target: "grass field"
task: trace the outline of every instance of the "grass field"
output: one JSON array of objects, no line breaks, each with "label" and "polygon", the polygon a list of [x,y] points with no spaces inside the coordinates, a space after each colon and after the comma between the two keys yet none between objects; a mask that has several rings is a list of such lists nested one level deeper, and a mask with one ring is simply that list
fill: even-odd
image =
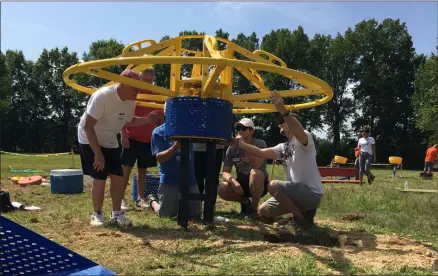
[{"label": "grass field", "polygon": [[[134,229],[122,229],[117,227],[93,228],[89,225],[89,215],[91,210],[90,185],[85,185],[84,193],[73,195],[52,195],[48,186],[33,186],[21,188],[11,183],[8,178],[19,174],[11,175],[9,166],[15,169],[42,169],[49,175],[51,169],[71,168],[72,164],[71,156],[41,157],[29,157],[1,155],[1,176],[2,190],[10,192],[12,200],[44,208],[39,212],[14,211],[3,215],[120,274],[339,274],[438,274],[438,194],[425,194],[403,193],[398,190],[407,180],[410,188],[438,189],[438,176],[431,180],[424,180],[418,177],[419,171],[403,171],[403,178],[390,178],[390,169],[373,171],[377,176],[373,185],[335,184],[325,184],[325,195],[316,219],[318,228],[306,234],[295,234],[287,226],[285,217],[272,224],[253,223],[238,216],[240,205],[217,200],[217,214],[231,218],[229,222],[217,225],[215,229],[207,229],[201,224],[191,224],[188,231],[181,230],[173,220],[158,218],[150,212],[128,212],[126,216],[133,220]],[[111,209],[108,185],[103,213],[109,218]],[[281,167],[275,167],[274,179],[284,179]],[[126,198],[131,199],[132,184],[128,189]],[[80,165],[79,155],[74,157],[76,166]]]}]

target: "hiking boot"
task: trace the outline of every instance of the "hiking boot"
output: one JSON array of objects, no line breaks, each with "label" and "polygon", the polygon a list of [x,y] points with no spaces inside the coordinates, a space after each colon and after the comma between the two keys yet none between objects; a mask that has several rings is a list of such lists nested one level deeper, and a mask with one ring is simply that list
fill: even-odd
[{"label": "hiking boot", "polygon": [[111,217],[110,223],[116,223],[120,226],[128,228],[131,228],[132,226],[132,221],[126,218],[123,213],[118,213],[120,214]]},{"label": "hiking boot", "polygon": [[138,199],[135,204],[135,209],[138,210],[144,210],[144,209],[149,207],[145,200],[146,199],[140,198],[142,199]]},{"label": "hiking boot", "polygon": [[130,210],[130,209],[127,204],[125,200],[123,199],[122,198],[121,209],[121,210],[126,211]]},{"label": "hiking boot", "polygon": [[304,218],[312,225],[314,224],[314,218],[316,214],[317,209],[310,209],[306,211],[303,214]]},{"label": "hiking boot", "polygon": [[105,222],[105,220],[103,214],[99,214],[95,212],[91,215],[91,219],[90,224],[93,226],[103,226]]}]

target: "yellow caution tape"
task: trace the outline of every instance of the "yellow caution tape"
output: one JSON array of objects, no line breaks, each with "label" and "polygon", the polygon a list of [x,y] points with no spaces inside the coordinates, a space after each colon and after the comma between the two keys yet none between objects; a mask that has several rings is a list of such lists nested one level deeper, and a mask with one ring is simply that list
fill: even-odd
[{"label": "yellow caution tape", "polygon": [[27,157],[46,157],[53,156],[68,155],[72,153],[70,152],[59,153],[49,154],[40,155],[38,154],[32,155],[24,154],[14,153],[10,152],[0,151],[0,153],[5,154],[20,156]]}]

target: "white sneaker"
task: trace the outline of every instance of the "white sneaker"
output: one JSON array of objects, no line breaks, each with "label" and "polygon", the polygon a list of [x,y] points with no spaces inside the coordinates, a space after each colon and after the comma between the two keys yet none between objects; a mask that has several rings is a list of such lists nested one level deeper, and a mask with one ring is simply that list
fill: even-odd
[{"label": "white sneaker", "polygon": [[119,214],[111,217],[111,223],[116,223],[121,226],[124,227],[131,228],[132,226],[132,221],[131,221],[125,217],[123,213],[121,213]]},{"label": "white sneaker", "polygon": [[103,226],[105,222],[104,216],[101,214],[94,213],[91,215],[91,219],[90,224],[93,226]]},{"label": "white sneaker", "polygon": [[121,210],[126,211],[130,210],[132,208],[128,207],[127,203],[126,205],[126,202],[123,198],[121,205]]}]

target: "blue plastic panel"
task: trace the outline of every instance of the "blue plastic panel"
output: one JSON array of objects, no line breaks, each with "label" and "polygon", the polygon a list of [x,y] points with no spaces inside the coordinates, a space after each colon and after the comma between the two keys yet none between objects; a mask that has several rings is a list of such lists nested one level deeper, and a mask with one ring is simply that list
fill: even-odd
[{"label": "blue plastic panel", "polygon": [[203,99],[199,97],[177,97],[166,100],[166,118],[165,135],[168,137],[205,137],[209,138],[227,140],[231,139],[232,133],[233,116],[231,103],[225,100],[212,98]]},{"label": "blue plastic panel", "polygon": [[71,275],[75,273],[77,275],[116,275],[115,273],[76,253],[36,233],[2,216],[0,218],[0,255],[1,275]]}]

